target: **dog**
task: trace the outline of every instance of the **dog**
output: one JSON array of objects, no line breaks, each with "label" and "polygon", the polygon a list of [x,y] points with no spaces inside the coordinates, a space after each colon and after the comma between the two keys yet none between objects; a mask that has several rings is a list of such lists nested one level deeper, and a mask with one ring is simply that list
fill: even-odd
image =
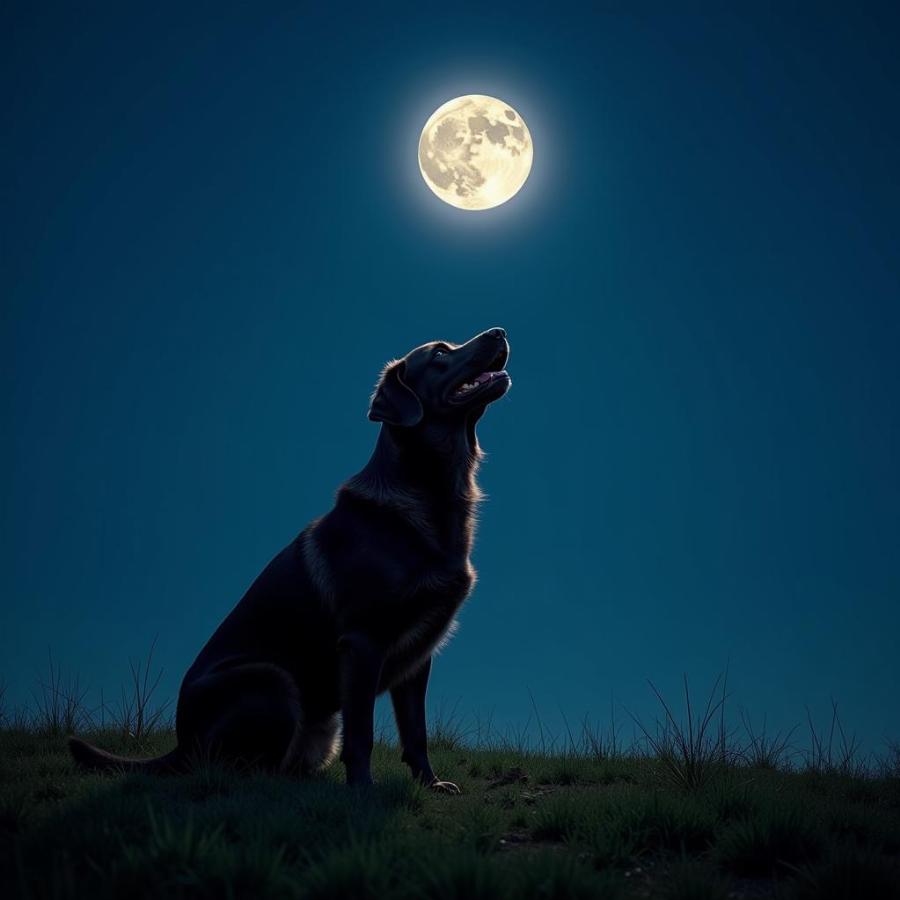
[{"label": "dog", "polygon": [[470,560],[479,492],[475,478],[482,455],[475,428],[488,405],[507,393],[512,381],[505,369],[510,346],[503,328],[491,328],[461,345],[438,341],[425,344],[385,366],[369,405],[368,418],[382,426],[367,466],[340,487],[332,510],[311,523],[270,562],[203,648],[182,682],[176,713],[177,749],[161,757],[142,761],[109,754],[73,736],[68,745],[77,764],[88,769],[156,773],[187,771],[195,758],[212,758],[279,773],[310,773],[332,762],[339,750],[349,785],[370,785],[374,703],[377,695],[390,690],[404,760],[416,780],[439,791],[458,793],[458,786],[435,777],[427,752],[425,697],[434,655],[454,633],[457,613],[475,585],[476,574]]}]

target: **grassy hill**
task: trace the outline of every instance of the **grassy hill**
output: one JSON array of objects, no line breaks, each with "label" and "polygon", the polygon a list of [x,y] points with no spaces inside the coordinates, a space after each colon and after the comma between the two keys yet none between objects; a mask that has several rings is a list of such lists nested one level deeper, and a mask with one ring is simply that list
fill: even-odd
[{"label": "grassy hill", "polygon": [[[761,897],[874,899],[900,897],[900,778],[886,769],[876,776],[822,765],[787,771],[763,765],[765,758],[704,759],[696,778],[684,778],[686,758],[605,751],[543,754],[505,746],[474,748],[450,734],[431,745],[435,771],[462,786],[462,796],[436,795],[411,783],[395,746],[378,744],[373,765],[378,786],[365,792],[345,788],[340,765],[309,782],[261,775],[242,776],[210,764],[179,778],[86,775],[74,770],[62,737],[11,726],[0,731],[0,895],[5,897],[250,898],[448,898],[716,898]],[[114,731],[95,732],[96,742],[118,752],[154,754],[171,748],[175,735],[159,730],[138,747]]]}]

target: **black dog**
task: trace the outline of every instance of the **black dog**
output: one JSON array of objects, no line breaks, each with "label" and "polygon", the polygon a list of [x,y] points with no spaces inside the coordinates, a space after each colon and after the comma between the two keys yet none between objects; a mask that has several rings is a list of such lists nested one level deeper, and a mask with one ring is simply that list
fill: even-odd
[{"label": "black dog", "polygon": [[340,744],[340,720],[343,727],[343,759],[349,784],[371,784],[370,759],[373,742],[373,709],[376,695],[390,689],[405,760],[414,777],[431,786],[456,793],[459,788],[434,776],[426,748],[425,697],[432,655],[453,632],[455,616],[476,581],[469,556],[473,540],[474,511],[480,495],[474,478],[481,455],[474,428],[488,404],[505,394],[511,382],[504,368],[510,352],[504,330],[496,327],[459,346],[436,341],[417,348],[385,368],[370,404],[369,419],[384,423],[368,465],[339,489],[333,510],[311,524],[268,565],[205,646],[183,680],[176,715],[177,749],[153,760],[131,760],[111,755],[73,737],[69,746],[76,761],[87,768],[153,772],[183,771],[194,753],[282,772],[310,771],[331,762]]}]

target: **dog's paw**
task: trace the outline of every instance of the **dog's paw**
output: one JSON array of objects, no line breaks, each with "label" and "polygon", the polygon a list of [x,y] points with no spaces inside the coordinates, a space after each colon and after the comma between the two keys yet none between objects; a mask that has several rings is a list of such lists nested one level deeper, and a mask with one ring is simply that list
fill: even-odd
[{"label": "dog's paw", "polygon": [[462,793],[460,788],[454,783],[447,781],[442,781],[437,779],[429,785],[429,788],[434,791],[441,793],[453,795],[459,795]]}]

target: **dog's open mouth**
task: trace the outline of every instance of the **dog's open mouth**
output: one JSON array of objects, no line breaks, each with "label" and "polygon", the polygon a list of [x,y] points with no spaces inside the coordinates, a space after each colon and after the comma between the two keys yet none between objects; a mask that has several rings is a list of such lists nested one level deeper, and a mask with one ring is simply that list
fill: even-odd
[{"label": "dog's open mouth", "polygon": [[471,381],[465,382],[456,388],[451,395],[453,399],[459,399],[467,396],[473,392],[497,379],[508,378],[508,373],[503,369],[498,371],[487,371],[482,373]]},{"label": "dog's open mouth", "polygon": [[471,376],[461,383],[451,392],[450,401],[455,402],[467,400],[476,394],[480,393],[489,386],[497,382],[509,380],[509,375],[503,368],[508,358],[508,351],[504,348],[491,362],[485,370],[473,378]]}]

